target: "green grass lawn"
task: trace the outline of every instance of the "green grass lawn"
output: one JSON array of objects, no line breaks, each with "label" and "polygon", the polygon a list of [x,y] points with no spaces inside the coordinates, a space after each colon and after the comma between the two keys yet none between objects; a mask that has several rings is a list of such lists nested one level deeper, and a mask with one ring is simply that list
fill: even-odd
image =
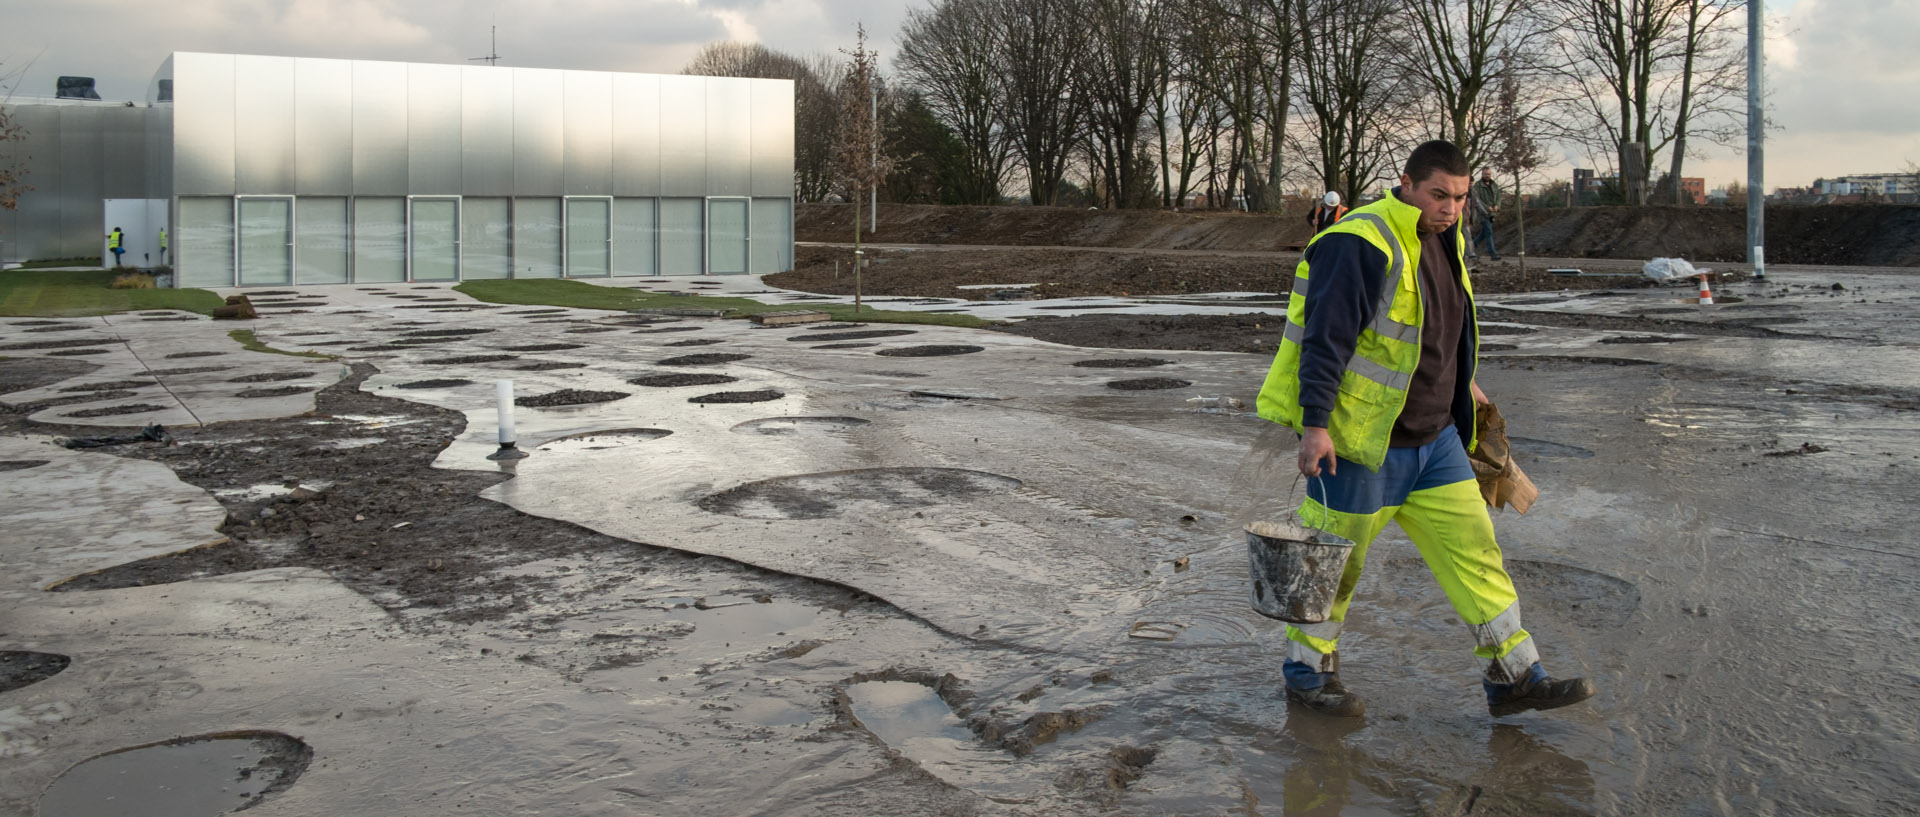
[{"label": "green grass lawn", "polygon": [[236,329],[228,332],[229,337],[242,345],[244,349],[250,351],[325,360],[338,360],[339,356],[314,352],[293,351],[278,349],[267,345],[258,339],[253,331],[249,329]]},{"label": "green grass lawn", "polygon": [[220,296],[204,289],[111,289],[108,284],[116,277],[113,271],[48,271],[15,269],[0,272],[0,317],[81,317],[142,310],[181,310],[205,314],[225,302]]},{"label": "green grass lawn", "polygon": [[600,286],[577,281],[553,279],[467,281],[455,286],[455,290],[482,301],[515,305],[541,305],[622,311],[641,309],[731,309],[730,318],[770,312],[805,310],[823,311],[842,321],[925,324],[975,328],[990,325],[989,321],[963,314],[877,310],[867,306],[856,313],[851,304],[805,305],[791,304],[769,305],[747,298],[708,296],[672,296],[619,287]]},{"label": "green grass lawn", "polygon": [[17,269],[34,269],[54,267],[101,267],[101,257],[74,257],[72,258],[50,259],[33,260],[22,263]]}]

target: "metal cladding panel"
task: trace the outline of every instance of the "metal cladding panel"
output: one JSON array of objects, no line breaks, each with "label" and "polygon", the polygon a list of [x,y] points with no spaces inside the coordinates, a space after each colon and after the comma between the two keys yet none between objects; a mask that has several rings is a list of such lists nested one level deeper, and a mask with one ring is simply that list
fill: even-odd
[{"label": "metal cladding panel", "polygon": [[146,130],[145,125],[151,109],[130,107],[113,107],[102,111],[103,145],[103,187],[100,195],[104,198],[146,198],[147,154],[145,148]]},{"label": "metal cladding panel", "polygon": [[144,121],[145,138],[143,148],[146,154],[146,198],[168,199],[173,195],[173,129],[174,113],[171,104],[152,107]]},{"label": "metal cladding panel", "polygon": [[620,196],[655,196],[660,190],[660,135],[661,129],[660,78],[654,75],[614,74],[612,78],[613,121],[612,162],[614,194]]},{"label": "metal cladding panel", "polygon": [[346,61],[301,58],[294,60],[294,136],[295,194],[304,195],[341,196],[353,191],[353,64]]},{"label": "metal cladding panel", "polygon": [[660,88],[660,193],[664,196],[705,196],[708,191],[706,176],[706,78],[697,76],[659,76]]},{"label": "metal cladding panel", "polygon": [[609,195],[612,190],[612,159],[613,103],[611,75],[603,72],[569,71],[564,73],[565,143],[564,165],[565,169],[564,190],[571,195]]},{"label": "metal cladding panel", "polygon": [[508,196],[513,192],[514,166],[514,70],[488,66],[467,66],[462,68],[461,116],[462,192],[469,196]]},{"label": "metal cladding panel", "polygon": [[753,153],[752,125],[754,116],[753,80],[727,77],[707,77],[706,82],[706,138],[707,194],[721,196],[743,196],[751,192]]},{"label": "metal cladding panel", "polygon": [[752,79],[751,135],[752,149],[752,195],[770,197],[792,197],[794,190],[795,108],[794,83],[790,80]]},{"label": "metal cladding panel", "polygon": [[353,152],[352,170],[354,194],[366,196],[406,195],[408,182],[408,104],[407,99],[408,67],[405,63],[356,61],[352,64]]},{"label": "metal cladding panel", "polygon": [[416,195],[457,195],[463,188],[462,165],[462,66],[421,64],[408,64],[408,150],[409,192]]},{"label": "metal cladding panel", "polygon": [[235,56],[235,191],[240,194],[286,194],[294,191],[294,61],[289,57]]},{"label": "metal cladding panel", "polygon": [[174,57],[175,93],[174,148],[173,161],[174,195],[184,196],[231,195],[235,193],[235,58],[231,55],[180,53]]},{"label": "metal cladding panel", "polygon": [[[98,107],[71,107],[62,110],[59,124],[62,145],[60,160],[61,185],[57,194],[60,213],[59,234],[61,243],[90,248],[84,255],[99,253],[102,237],[111,226],[101,226],[103,215],[102,202],[105,177],[103,164],[104,140],[103,125],[107,109]],[[83,237],[91,238],[85,244],[77,243]],[[30,178],[30,182],[39,187],[39,182]]]},{"label": "metal cladding panel", "polygon": [[564,190],[564,71],[533,69],[514,69],[514,185],[516,194],[525,196],[558,195]]}]

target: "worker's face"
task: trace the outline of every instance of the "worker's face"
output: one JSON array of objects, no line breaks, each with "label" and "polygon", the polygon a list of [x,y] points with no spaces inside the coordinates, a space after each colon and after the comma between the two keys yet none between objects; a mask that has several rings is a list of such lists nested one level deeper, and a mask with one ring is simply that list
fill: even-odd
[{"label": "worker's face", "polygon": [[1447,230],[1457,222],[1466,205],[1472,182],[1470,176],[1449,174],[1443,171],[1434,171],[1424,179],[1416,182],[1406,174],[1401,175],[1402,200],[1422,210],[1418,230],[1423,233],[1437,233]]}]

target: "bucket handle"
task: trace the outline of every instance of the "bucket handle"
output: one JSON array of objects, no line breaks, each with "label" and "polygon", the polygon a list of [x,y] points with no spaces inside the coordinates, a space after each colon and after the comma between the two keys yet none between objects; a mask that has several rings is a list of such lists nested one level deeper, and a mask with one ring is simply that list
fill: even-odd
[{"label": "bucket handle", "polygon": [[[1320,501],[1323,511],[1323,519],[1322,526],[1318,529],[1325,531],[1327,526],[1330,522],[1330,509],[1325,501]],[[1316,475],[1312,478],[1321,486],[1323,500],[1327,497],[1326,489],[1324,483],[1324,477]],[[1300,479],[1302,475],[1297,473],[1294,485],[1297,488]],[[1288,492],[1291,493],[1292,487]]]}]

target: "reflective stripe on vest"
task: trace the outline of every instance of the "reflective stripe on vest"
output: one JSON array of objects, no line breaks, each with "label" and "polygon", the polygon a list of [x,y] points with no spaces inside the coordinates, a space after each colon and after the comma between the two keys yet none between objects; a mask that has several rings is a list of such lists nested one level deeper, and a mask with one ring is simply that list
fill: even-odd
[{"label": "reflective stripe on vest", "polygon": [[[1421,328],[1415,324],[1407,324],[1391,319],[1391,306],[1405,272],[1406,262],[1403,248],[1383,218],[1374,213],[1354,212],[1349,217],[1369,222],[1378,230],[1389,250],[1389,264],[1381,297],[1376,305],[1375,314],[1368,328],[1383,337],[1406,343],[1418,343]],[[1395,391],[1407,391],[1413,372],[1399,372],[1368,359],[1358,353],[1357,348],[1346,363],[1346,371]],[[1283,331],[1283,338],[1304,347],[1305,328],[1289,319]]]}]

